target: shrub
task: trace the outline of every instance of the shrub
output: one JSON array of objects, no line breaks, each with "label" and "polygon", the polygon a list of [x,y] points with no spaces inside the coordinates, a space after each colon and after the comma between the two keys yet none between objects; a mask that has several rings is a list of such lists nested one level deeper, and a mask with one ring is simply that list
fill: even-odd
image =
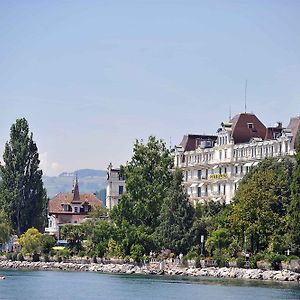
[{"label": "shrub", "polygon": [[80,250],[78,253],[79,258],[80,257],[84,257],[86,253],[85,252],[84,250]]},{"label": "shrub", "polygon": [[267,260],[270,262],[272,269],[277,270],[279,270],[281,261],[284,261],[288,258],[284,255],[283,255],[276,253],[268,253],[266,256]]},{"label": "shrub", "polygon": [[201,260],[202,258],[199,254],[195,259],[195,266],[196,268],[200,268],[201,266]]},{"label": "shrub", "polygon": [[238,269],[239,268],[244,268],[245,266],[245,258],[243,257],[238,257],[236,261]]},{"label": "shrub", "polygon": [[145,251],[144,247],[142,245],[138,244],[135,244],[131,246],[130,255],[132,259],[136,262],[140,262],[142,257],[143,257],[143,255]]},{"label": "shrub", "polygon": [[45,262],[49,262],[50,260],[49,261],[49,257],[46,253],[43,257],[43,261]]},{"label": "shrub", "polygon": [[256,254],[251,256],[250,259],[250,268],[254,269],[257,268],[257,262],[265,259],[265,253],[260,252]]},{"label": "shrub", "polygon": [[18,253],[17,256],[17,260],[20,261],[24,261],[24,258],[22,253]]},{"label": "shrub", "polygon": [[182,264],[184,267],[188,267],[188,257],[187,256],[183,256],[182,259]]}]

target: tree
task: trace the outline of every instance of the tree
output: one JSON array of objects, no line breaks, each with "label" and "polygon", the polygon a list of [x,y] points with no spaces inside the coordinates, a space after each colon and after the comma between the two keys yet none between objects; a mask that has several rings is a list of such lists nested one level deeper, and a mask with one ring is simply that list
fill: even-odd
[{"label": "tree", "polygon": [[157,234],[159,238],[161,246],[170,249],[177,254],[181,252],[186,253],[191,244],[190,233],[190,229],[192,228],[194,217],[194,210],[189,201],[182,185],[182,170],[176,169],[173,175],[172,181],[166,197],[163,203],[159,219],[159,225],[157,229]]},{"label": "tree", "polygon": [[29,228],[26,232],[22,234],[18,240],[19,243],[21,247],[21,252],[25,255],[29,255],[33,256],[35,253],[39,253],[41,250],[41,241],[42,235],[37,229],[32,227],[33,228]]},{"label": "tree", "polygon": [[300,130],[297,137],[296,154],[295,156],[296,164],[293,172],[291,188],[291,201],[289,209],[289,223],[290,231],[292,246],[296,254],[300,254]]},{"label": "tree", "polygon": [[29,127],[25,118],[18,119],[11,127],[10,132],[10,140],[5,144],[5,148],[3,156],[4,165],[0,165],[0,173],[2,180],[0,187],[0,203],[5,211],[12,226],[18,235],[24,232],[31,227],[35,227],[42,230],[45,225],[46,219],[46,211],[47,201],[46,192],[43,187],[42,176],[42,172],[39,168],[40,161],[38,151],[36,144],[33,140],[33,134],[29,132]]},{"label": "tree", "polygon": [[[266,250],[275,250],[271,244],[277,236],[283,237],[287,231],[287,211],[290,200],[290,188],[292,163],[288,158],[280,163],[272,159],[266,159],[248,173],[243,179],[230,206],[231,210],[228,216],[228,226],[235,241],[239,241],[239,245],[241,249],[249,250],[253,253]],[[283,250],[284,238],[282,238],[282,245],[281,249],[275,249],[279,252]]]},{"label": "tree", "polygon": [[137,226],[144,225],[148,226],[154,229],[158,224],[158,218],[163,201],[167,194],[170,184],[172,176],[171,169],[173,165],[173,159],[162,140],[158,140],[154,137],[150,136],[147,144],[137,141],[134,146],[132,159],[126,166],[122,166],[121,171],[122,175],[126,178],[126,191],[123,195],[118,205],[113,208],[111,215],[114,221],[120,223],[124,220]]},{"label": "tree", "polygon": [[52,236],[48,234],[43,234],[41,237],[40,241],[41,243],[41,252],[46,255],[49,254],[53,246],[54,247],[56,244],[56,239]]},{"label": "tree", "polygon": [[11,228],[8,221],[6,216],[5,216],[4,212],[0,210],[0,244],[6,243],[9,239],[11,234]]},{"label": "tree", "polygon": [[61,227],[61,234],[67,241],[67,245],[72,254],[78,254],[83,248],[82,243],[85,237],[84,227],[82,225],[72,224],[67,224]]}]

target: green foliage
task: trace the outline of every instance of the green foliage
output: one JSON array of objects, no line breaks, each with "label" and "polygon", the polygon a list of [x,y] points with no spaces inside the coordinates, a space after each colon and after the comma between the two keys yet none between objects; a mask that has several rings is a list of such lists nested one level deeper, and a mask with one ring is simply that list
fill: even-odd
[{"label": "green foliage", "polygon": [[10,140],[5,144],[5,148],[3,156],[4,165],[0,165],[0,175],[2,179],[0,186],[0,205],[7,214],[11,225],[18,235],[26,231],[28,228],[35,227],[41,230],[44,228],[46,221],[46,213],[47,201],[46,192],[43,187],[42,176],[42,172],[39,168],[39,158],[38,149],[32,138],[33,136],[29,131],[28,123],[25,118],[15,120],[17,122],[11,126],[10,133]]},{"label": "green foliage", "polygon": [[108,214],[108,211],[106,207],[102,205],[100,206],[94,207],[90,213],[89,212],[89,217],[95,219],[103,219],[107,218]]},{"label": "green foliage", "polygon": [[17,256],[17,260],[20,261],[24,261],[24,257],[22,253],[18,253]]},{"label": "green foliage", "polygon": [[122,175],[126,177],[126,191],[123,195],[118,205],[113,208],[111,216],[115,222],[120,223],[125,220],[132,224],[137,226],[141,225],[145,225],[152,228],[158,227],[158,218],[162,204],[167,194],[172,177],[171,168],[173,165],[173,159],[163,142],[150,135],[147,145],[137,140],[134,146],[132,160],[126,165],[121,168]]},{"label": "green foliage", "polygon": [[287,209],[289,204],[290,194],[289,186],[291,181],[291,175],[292,163],[288,160],[279,163],[272,159],[268,159],[260,163],[257,168],[252,169],[242,181],[233,200],[228,217],[227,224],[233,236],[239,243],[239,247],[255,254],[260,251],[266,250],[269,246],[274,249],[278,250],[279,248],[277,236],[283,236],[287,230]]},{"label": "green foliage", "polygon": [[245,264],[245,257],[238,257],[236,261],[238,269],[239,268],[244,268]]},{"label": "green foliage", "polygon": [[133,244],[131,247],[130,251],[130,255],[132,259],[136,262],[140,262],[145,252],[145,250],[143,246],[139,244]]},{"label": "green foliage", "polygon": [[45,254],[49,254],[52,248],[53,247],[54,247],[56,243],[56,239],[52,236],[47,234],[43,234],[41,237],[40,242],[41,240],[41,253]]},{"label": "green foliage", "polygon": [[281,254],[275,253],[271,252],[273,253],[267,253],[265,256],[265,257],[271,265],[272,269],[277,270],[279,270],[281,262],[286,260],[287,258],[286,256]]},{"label": "green foliage", "polygon": [[291,240],[291,247],[295,255],[300,255],[300,130],[297,137],[296,153],[295,157],[296,163],[293,173],[293,177],[291,187],[291,202],[289,208],[289,228]]},{"label": "green foliage", "polygon": [[171,249],[176,254],[183,253],[187,253],[187,251],[190,246],[190,231],[193,224],[194,214],[194,210],[189,201],[186,194],[183,189],[182,182],[182,171],[177,168],[173,174],[173,176],[170,187],[168,191],[167,196],[164,200],[159,218],[159,225],[157,229],[157,234],[159,237],[161,247]]},{"label": "green foliage", "polygon": [[123,257],[124,255],[124,253],[122,251],[121,246],[115,241],[116,240],[110,239],[108,243],[108,253],[110,257]]},{"label": "green foliage", "polygon": [[68,224],[63,226],[62,225],[61,232],[62,236],[67,240],[67,245],[72,254],[78,254],[83,248],[82,243],[85,236],[84,231],[84,227],[81,225],[76,225]]},{"label": "green foliage", "polygon": [[8,220],[5,214],[1,209],[0,212],[0,244],[4,244],[5,243],[9,240],[12,230]]},{"label": "green foliage", "polygon": [[207,240],[205,244],[206,246],[206,248],[210,254],[210,255],[214,255],[216,253],[221,253],[222,251],[222,249],[227,249],[230,244],[231,240],[231,236],[229,230],[225,228],[219,228],[211,233],[210,237]]},{"label": "green foliage", "polygon": [[19,243],[21,247],[21,253],[25,255],[29,255],[33,256],[41,251],[41,239],[42,235],[37,229],[32,227],[33,228],[29,228],[26,232],[22,234],[18,240]]}]

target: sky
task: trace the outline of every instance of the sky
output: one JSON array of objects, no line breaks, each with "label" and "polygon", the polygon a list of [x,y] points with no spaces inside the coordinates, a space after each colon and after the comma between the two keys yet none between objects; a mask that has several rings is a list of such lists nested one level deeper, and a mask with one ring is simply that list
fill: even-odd
[{"label": "sky", "polygon": [[280,120],[287,126],[290,117],[300,115],[300,1],[276,0],[229,1],[157,0],[114,0],[30,1],[0,0],[0,152],[2,156],[5,143],[9,138],[10,126],[19,118],[23,117],[27,119],[40,153],[41,167],[45,175],[54,176],[63,171],[72,171],[82,168],[106,169],[110,161],[115,167],[131,159],[133,145],[136,139],[147,141],[149,134],[165,140],[167,147],[179,144],[184,134],[214,134],[222,121],[227,121],[229,117],[245,111],[245,83],[247,79],[247,112],[254,112],[267,127]]}]

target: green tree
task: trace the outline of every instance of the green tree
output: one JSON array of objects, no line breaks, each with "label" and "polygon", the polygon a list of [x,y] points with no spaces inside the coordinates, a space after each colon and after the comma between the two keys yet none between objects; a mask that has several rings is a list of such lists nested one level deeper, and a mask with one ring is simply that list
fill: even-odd
[{"label": "green tree", "polygon": [[173,175],[172,181],[166,197],[163,203],[160,216],[159,217],[159,225],[157,229],[157,234],[159,238],[161,246],[167,248],[171,249],[174,253],[178,254],[181,252],[186,253],[191,244],[191,240],[190,231],[192,227],[194,218],[194,209],[191,205],[184,190],[182,183],[183,176],[182,175],[182,170],[176,169]]},{"label": "green tree", "polygon": [[82,243],[85,237],[84,227],[82,225],[78,225],[68,224],[61,227],[61,234],[67,241],[67,245],[72,254],[78,254],[83,248]]},{"label": "green tree", "polygon": [[10,132],[10,140],[6,143],[3,157],[4,165],[0,165],[0,173],[2,180],[0,187],[0,204],[7,213],[11,225],[18,235],[24,232],[31,227],[35,227],[42,230],[45,225],[46,219],[46,213],[47,201],[46,192],[43,187],[42,176],[42,172],[39,168],[39,158],[38,149],[33,139],[33,135],[29,131],[28,123],[25,118],[18,119],[11,127]]},{"label": "green tree", "polygon": [[291,201],[289,209],[289,222],[290,232],[292,247],[294,250],[295,254],[300,255],[300,130],[297,136],[296,154],[295,156],[296,164],[293,172],[291,188]]},{"label": "green tree", "polygon": [[[252,253],[267,250],[271,242],[274,242],[275,236],[284,236],[287,231],[287,211],[290,200],[290,189],[292,162],[287,159],[280,163],[271,158],[261,162],[259,166],[251,170],[243,179],[230,206],[231,210],[228,216],[228,225],[235,240],[239,242],[240,248],[251,251]],[[277,249],[279,252],[283,249]]]},{"label": "green tree", "polygon": [[54,247],[56,244],[56,239],[52,236],[48,234],[43,234],[41,237],[40,242],[41,240],[41,252],[44,254],[49,254],[53,246]]},{"label": "green tree", "polygon": [[21,247],[21,252],[25,255],[29,255],[33,256],[35,253],[39,253],[41,250],[41,239],[42,235],[37,229],[32,227],[33,228],[29,228],[26,232],[22,234],[18,240],[19,243]]},{"label": "green tree", "polygon": [[125,220],[137,226],[144,225],[148,226],[154,229],[158,224],[158,218],[163,201],[167,194],[170,184],[172,176],[171,169],[173,165],[173,159],[165,145],[162,141],[150,136],[147,144],[137,141],[134,146],[132,160],[126,165],[121,168],[122,175],[126,177],[126,191],[123,195],[118,205],[113,208],[111,215],[114,221],[120,223]]},{"label": "green tree", "polygon": [[11,233],[11,228],[8,221],[6,216],[2,210],[0,210],[0,244],[4,244],[5,243],[9,240]]}]

